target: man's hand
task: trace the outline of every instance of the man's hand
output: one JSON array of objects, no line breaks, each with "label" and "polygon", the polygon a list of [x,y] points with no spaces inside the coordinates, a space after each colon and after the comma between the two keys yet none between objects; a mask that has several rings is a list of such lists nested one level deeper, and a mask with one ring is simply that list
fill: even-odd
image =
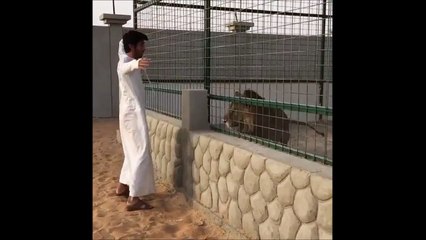
[{"label": "man's hand", "polygon": [[139,58],[138,64],[138,68],[144,70],[148,67],[149,67],[151,60],[147,58],[141,58],[140,60]]}]

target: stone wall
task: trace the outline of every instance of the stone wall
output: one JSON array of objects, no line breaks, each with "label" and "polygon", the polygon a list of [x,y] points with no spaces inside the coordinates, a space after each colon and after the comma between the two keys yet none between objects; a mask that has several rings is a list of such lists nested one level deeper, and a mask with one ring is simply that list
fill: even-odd
[{"label": "stone wall", "polygon": [[181,146],[180,142],[181,128],[170,123],[150,116],[147,116],[151,146],[151,154],[155,171],[155,177],[167,181],[177,187],[179,186],[182,178],[182,163]]},{"label": "stone wall", "polygon": [[259,239],[331,239],[332,225],[332,181],[306,171],[296,168],[220,141],[202,135],[192,137],[194,153],[194,159],[192,169],[194,199],[198,201],[204,206],[228,221],[230,225],[237,229],[242,229],[250,238]]},{"label": "stone wall", "polygon": [[[299,163],[309,161],[282,153],[274,158],[268,158],[266,154],[260,154],[256,149],[265,147],[243,147],[237,143],[243,140],[208,131],[185,133],[175,119],[168,121],[166,116],[152,113],[148,117],[151,141],[152,155],[157,176],[177,186],[182,186],[186,194],[228,225],[250,238],[257,239],[332,239],[332,176],[321,176],[321,171],[317,171],[310,167],[303,169]],[[275,150],[267,150],[262,153],[271,152]],[[294,159],[286,163],[286,159]],[[321,169],[329,166],[320,166]]]}]

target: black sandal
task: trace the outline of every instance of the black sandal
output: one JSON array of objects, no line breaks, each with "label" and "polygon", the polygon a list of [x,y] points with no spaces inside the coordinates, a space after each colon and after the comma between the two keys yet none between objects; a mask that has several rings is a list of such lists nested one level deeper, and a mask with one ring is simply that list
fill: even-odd
[{"label": "black sandal", "polygon": [[139,199],[136,203],[130,204],[127,203],[126,209],[127,211],[144,210],[148,210],[154,208],[154,207],[144,201]]}]

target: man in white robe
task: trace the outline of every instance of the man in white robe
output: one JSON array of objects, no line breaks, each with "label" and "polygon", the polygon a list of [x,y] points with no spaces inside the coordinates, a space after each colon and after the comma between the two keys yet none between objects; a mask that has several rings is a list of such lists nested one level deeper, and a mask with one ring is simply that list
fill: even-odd
[{"label": "man in white robe", "polygon": [[119,196],[128,196],[126,210],[131,211],[141,209],[149,209],[153,207],[144,201],[141,197],[155,192],[154,171],[152,162],[150,142],[145,110],[145,92],[141,77],[141,70],[145,70],[149,66],[150,60],[142,57],[145,50],[145,41],[149,40],[145,34],[132,30],[123,35],[123,39],[119,42],[119,60],[117,70],[119,82],[119,91],[120,95],[119,108],[119,125],[124,155],[124,160],[116,193]]}]

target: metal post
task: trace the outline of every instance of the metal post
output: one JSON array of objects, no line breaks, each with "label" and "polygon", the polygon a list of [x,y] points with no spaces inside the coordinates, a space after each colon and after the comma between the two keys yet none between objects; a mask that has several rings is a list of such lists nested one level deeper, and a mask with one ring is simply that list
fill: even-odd
[{"label": "metal post", "polygon": [[113,8],[113,14],[115,14],[115,2],[116,1],[112,0]]},{"label": "metal post", "polygon": [[[133,19],[134,29],[137,29],[137,12],[133,11]],[[137,0],[133,0],[133,9],[136,9],[137,7]]]},{"label": "metal post", "polygon": [[[319,102],[320,106],[324,106],[323,100],[324,86],[324,72],[325,52],[325,39],[326,11],[326,4],[327,0],[323,0],[323,8],[322,15],[323,13],[322,22],[322,35],[321,42],[320,69],[320,75],[319,94]],[[321,113],[319,116],[319,120],[322,120],[323,115]]]},{"label": "metal post", "polygon": [[210,124],[210,102],[211,102],[209,97],[210,95],[210,58],[211,48],[210,50],[211,42],[211,31],[210,26],[211,28],[210,15],[210,0],[205,0],[204,3],[204,87],[207,91],[208,103],[208,121]]}]

